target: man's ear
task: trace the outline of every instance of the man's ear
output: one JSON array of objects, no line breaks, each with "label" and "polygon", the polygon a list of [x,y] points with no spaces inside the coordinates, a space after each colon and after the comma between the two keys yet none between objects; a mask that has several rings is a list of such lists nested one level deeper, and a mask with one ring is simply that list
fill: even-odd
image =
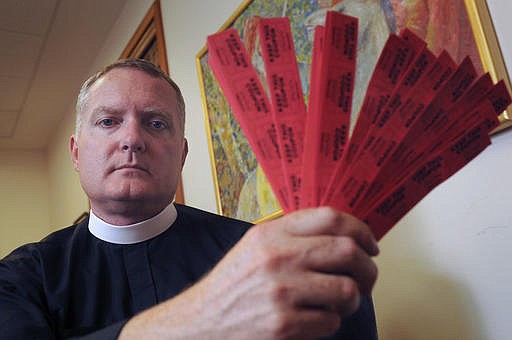
[{"label": "man's ear", "polygon": [[183,152],[182,157],[182,162],[181,167],[183,168],[188,152],[188,142],[186,138],[184,138]]},{"label": "man's ear", "polygon": [[77,138],[74,136],[76,135],[72,135],[70,139],[70,146],[69,144],[71,160],[74,168],[77,172],[79,172],[78,149],[78,145]]}]

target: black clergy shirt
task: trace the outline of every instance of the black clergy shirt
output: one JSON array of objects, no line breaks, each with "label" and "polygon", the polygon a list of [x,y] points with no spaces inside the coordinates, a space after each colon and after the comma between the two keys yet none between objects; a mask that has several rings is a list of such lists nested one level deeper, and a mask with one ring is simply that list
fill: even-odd
[{"label": "black clergy shirt", "polygon": [[[177,204],[177,218],[173,225],[161,234],[149,240],[134,244],[123,245],[110,243],[97,238],[89,232],[87,220],[77,225],[55,232],[39,242],[22,246],[0,261],[0,339],[62,339],[76,337],[87,339],[115,339],[129,318],[142,311],[176,295],[198,280],[219,261],[249,228],[250,224]],[[359,311],[344,320],[341,328],[333,339],[369,340],[377,339],[373,306],[370,299],[363,298]]]}]

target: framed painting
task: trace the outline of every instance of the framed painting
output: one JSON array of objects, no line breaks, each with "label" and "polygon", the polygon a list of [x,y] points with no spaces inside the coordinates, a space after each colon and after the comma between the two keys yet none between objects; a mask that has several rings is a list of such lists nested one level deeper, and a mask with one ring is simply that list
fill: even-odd
[{"label": "framed painting", "polygon": [[[132,37],[121,54],[119,59],[132,58],[137,58],[147,60],[158,66],[163,71],[167,74],[169,74],[163,28],[160,4],[159,0],[155,0],[151,6]],[[182,180],[180,178],[175,196],[175,202],[184,204],[184,196]]]},{"label": "framed painting", "polygon": [[[489,72],[495,81],[503,78],[510,90],[510,82],[495,34],[486,0],[276,0],[271,2],[263,0],[245,0],[219,31],[233,27],[238,31],[249,54],[258,71],[264,78],[264,71],[259,68],[256,29],[260,17],[288,16],[290,20],[303,91],[307,95],[308,89],[314,26],[324,23],[326,12],[330,10],[338,11],[359,18],[358,61],[351,122],[353,126],[365,95],[366,89],[381,50],[390,33],[397,33],[407,27],[427,42],[430,49],[437,55],[444,49],[459,63],[468,54],[480,73]],[[220,214],[253,222],[257,222],[280,214],[280,207],[239,126],[207,62],[208,51],[206,45],[197,55],[196,59],[203,103],[218,209]],[[512,125],[509,110],[500,116],[501,121],[500,130]]]}]

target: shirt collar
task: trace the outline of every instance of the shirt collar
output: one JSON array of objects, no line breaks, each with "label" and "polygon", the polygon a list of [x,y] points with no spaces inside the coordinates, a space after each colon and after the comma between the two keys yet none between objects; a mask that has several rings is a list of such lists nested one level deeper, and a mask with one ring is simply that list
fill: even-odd
[{"label": "shirt collar", "polygon": [[142,222],[124,226],[118,226],[110,224],[102,220],[94,214],[91,209],[88,226],[90,232],[96,237],[104,241],[117,244],[132,244],[145,241],[159,235],[168,229],[173,224],[177,217],[177,213],[175,205],[171,204],[155,216]]}]

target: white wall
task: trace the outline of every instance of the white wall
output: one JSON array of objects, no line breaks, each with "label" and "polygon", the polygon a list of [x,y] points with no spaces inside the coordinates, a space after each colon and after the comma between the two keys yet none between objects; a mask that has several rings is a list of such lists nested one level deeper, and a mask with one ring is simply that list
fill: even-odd
[{"label": "white wall", "polygon": [[[480,157],[433,192],[381,241],[381,254],[377,260],[380,268],[380,277],[374,294],[381,339],[397,340],[404,339],[481,339],[508,340],[512,331],[512,324],[509,320],[509,307],[512,303],[512,293],[508,288],[512,278],[512,267],[508,261],[512,256],[512,214],[511,203],[512,181],[507,181],[512,167],[512,130],[494,138],[492,146]],[[191,149],[183,174],[185,197],[188,204],[215,212],[216,206],[195,61],[195,56],[204,44],[207,35],[215,32],[243,0],[206,1],[202,0],[161,0],[170,72],[183,89],[187,106],[187,135]],[[52,169],[51,182],[52,222],[60,223],[69,217],[59,215],[63,201],[70,198],[62,188],[74,187],[72,195],[79,203],[71,209],[74,214],[88,207],[74,175],[67,159],[56,155],[62,153],[73,129],[71,121],[67,121],[58,129],[63,132],[54,138],[49,156],[61,170]],[[129,0],[90,71],[116,59],[150,5],[151,1]],[[508,18],[512,10],[512,3],[506,0],[488,0],[508,65],[512,65],[512,35]]]},{"label": "white wall", "polygon": [[512,277],[510,260],[512,253],[512,215],[510,193],[512,186],[505,181],[512,166],[511,150],[512,132],[494,137],[492,146],[478,158],[453,177],[436,189],[381,241],[382,254],[378,259],[380,276],[375,295],[375,299],[381,331],[389,339],[510,339],[512,328],[508,310],[512,302],[512,294],[509,287]]}]

